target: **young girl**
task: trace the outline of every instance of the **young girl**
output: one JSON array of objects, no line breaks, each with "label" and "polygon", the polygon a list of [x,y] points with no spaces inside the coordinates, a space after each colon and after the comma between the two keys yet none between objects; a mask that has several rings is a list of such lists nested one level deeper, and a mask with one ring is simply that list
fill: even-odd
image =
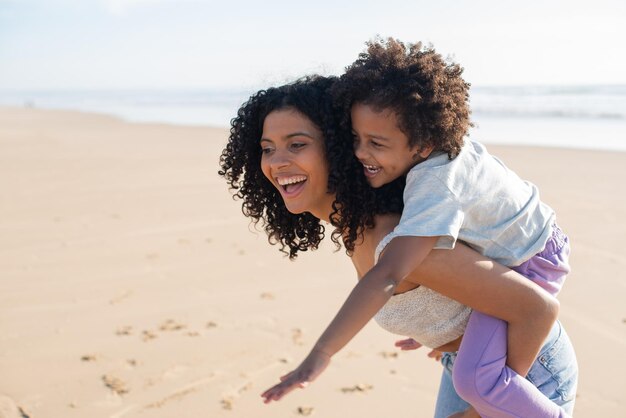
[{"label": "young girl", "polygon": [[[434,248],[452,248],[458,240],[529,278],[554,296],[559,292],[569,270],[568,260],[569,248],[568,239],[556,224],[554,211],[540,200],[536,186],[522,180],[476,142],[463,140],[469,127],[468,85],[461,77],[462,69],[457,65],[447,64],[438,53],[419,44],[408,47],[391,39],[386,42],[374,42],[346,72],[336,94],[345,106],[349,106],[355,142],[355,154],[364,167],[365,176],[373,187],[379,187],[408,173],[404,196],[405,206],[399,226],[381,242],[378,251],[386,247],[387,256],[401,257],[396,262],[412,265],[420,260],[403,261],[400,245],[425,254]],[[470,318],[453,370],[453,379],[457,392],[483,416],[554,416],[564,414],[503,364],[506,353],[506,323],[475,311]],[[508,364],[525,377],[532,360],[512,348],[509,353]],[[388,328],[399,330],[406,326],[393,317],[383,322]],[[514,336],[510,334],[510,346],[520,348]],[[385,307],[378,317],[386,318],[385,310],[394,309]]]},{"label": "young girl", "polygon": [[[439,54],[418,44],[407,47],[399,42],[391,39],[386,42],[371,42],[367,52],[348,68],[335,93],[338,99],[350,112],[355,144],[355,154],[364,167],[364,173],[372,187],[380,187],[408,173],[404,195],[405,205],[399,225],[378,246],[377,257],[384,248],[384,255],[362,281],[367,290],[350,298],[316,345],[320,358],[333,353],[360,322],[374,315],[379,305],[406,274],[418,265],[432,249],[452,249],[458,240],[527,277],[554,296],[559,292],[569,270],[568,260],[569,248],[568,239],[556,224],[553,210],[540,201],[536,187],[518,177],[477,142],[463,140],[469,127],[468,84],[461,78],[462,68],[447,63]],[[517,416],[526,417],[564,416],[565,412],[547,399],[524,378],[540,346],[540,341],[520,341],[517,334],[510,334],[508,363],[517,373],[505,366],[507,323],[478,312],[472,312],[453,369],[453,379],[456,390],[483,417]],[[394,332],[419,336],[420,327],[407,320],[406,310],[419,301],[418,297],[402,295],[402,301],[392,299],[376,316],[380,324]],[[431,345],[431,341],[419,341]]]}]

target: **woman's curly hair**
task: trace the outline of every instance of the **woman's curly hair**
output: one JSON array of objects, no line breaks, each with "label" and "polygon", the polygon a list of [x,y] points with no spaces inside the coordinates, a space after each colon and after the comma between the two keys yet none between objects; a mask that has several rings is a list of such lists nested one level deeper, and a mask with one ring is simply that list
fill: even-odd
[{"label": "woman's curly hair", "polygon": [[390,109],[398,115],[400,129],[408,136],[410,146],[418,145],[420,148],[432,146],[434,150],[447,153],[451,160],[460,152],[465,136],[472,125],[470,121],[469,94],[470,84],[465,82],[462,77],[463,68],[454,63],[449,63],[431,47],[423,47],[421,43],[407,44],[390,38],[385,41],[380,39],[368,42],[366,52],[361,53],[356,61],[346,68],[346,72],[334,88],[333,94],[339,106],[343,107],[346,120],[342,124],[350,124],[349,117],[351,106],[356,103],[366,104],[380,111]]},{"label": "woman's curly hair", "polygon": [[334,106],[329,90],[338,80],[334,77],[309,76],[282,86],[259,91],[253,95],[239,109],[236,117],[231,120],[230,136],[220,158],[220,169],[218,173],[226,179],[236,198],[242,199],[242,212],[256,224],[260,222],[267,234],[270,243],[280,245],[282,251],[292,259],[296,258],[298,252],[317,248],[324,237],[325,230],[319,219],[307,212],[296,214],[289,212],[279,192],[262,172],[260,163],[262,155],[260,141],[266,116],[274,110],[293,109],[309,119],[322,131],[329,171],[328,192],[335,194],[330,221],[334,228],[331,238],[339,249],[341,238],[348,253],[354,250],[354,246],[364,229],[374,225],[374,215],[386,213],[401,213],[403,180],[395,182],[383,188],[375,190],[367,185],[361,166],[354,156],[350,132],[340,127],[339,120],[342,116]]}]

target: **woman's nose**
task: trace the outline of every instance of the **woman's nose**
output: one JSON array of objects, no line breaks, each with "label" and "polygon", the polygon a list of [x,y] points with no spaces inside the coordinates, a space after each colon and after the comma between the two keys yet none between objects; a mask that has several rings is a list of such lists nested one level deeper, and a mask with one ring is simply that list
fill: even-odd
[{"label": "woman's nose", "polygon": [[272,169],[277,169],[285,167],[290,164],[290,160],[289,155],[285,152],[281,150],[275,150],[270,158],[270,165]]}]

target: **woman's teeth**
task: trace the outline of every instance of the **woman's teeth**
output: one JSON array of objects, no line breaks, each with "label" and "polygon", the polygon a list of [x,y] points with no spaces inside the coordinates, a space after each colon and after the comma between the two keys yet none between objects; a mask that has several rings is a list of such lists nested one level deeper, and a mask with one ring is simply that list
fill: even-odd
[{"label": "woman's teeth", "polygon": [[307,177],[305,176],[295,176],[291,177],[287,177],[277,178],[277,181],[279,185],[283,187],[286,192],[289,192],[290,186],[306,181]]}]

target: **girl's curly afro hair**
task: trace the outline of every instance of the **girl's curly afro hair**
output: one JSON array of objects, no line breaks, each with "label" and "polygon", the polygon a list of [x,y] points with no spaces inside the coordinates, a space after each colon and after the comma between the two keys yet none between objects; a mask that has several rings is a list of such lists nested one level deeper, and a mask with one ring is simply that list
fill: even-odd
[{"label": "girl's curly afro hair", "polygon": [[367,43],[367,50],[359,55],[358,59],[347,68],[339,83],[333,89],[333,95],[346,114],[343,124],[350,124],[349,116],[352,105],[358,103],[369,105],[378,110],[392,110],[398,115],[400,128],[407,136],[411,146],[417,145],[421,147],[433,146],[435,151],[446,152],[451,160],[460,152],[465,136],[472,125],[470,121],[469,94],[470,84],[465,82],[462,77],[463,69],[457,64],[449,63],[431,47],[423,47],[421,43],[407,44],[390,38],[385,41],[378,39]]},{"label": "girl's curly afro hair", "polygon": [[269,112],[285,109],[295,110],[310,119],[322,131],[329,170],[328,192],[335,195],[330,221],[334,229],[330,239],[340,248],[340,237],[349,254],[365,228],[373,226],[375,214],[392,213],[401,213],[403,180],[395,182],[383,188],[375,190],[369,187],[364,177],[361,166],[354,156],[350,131],[340,128],[339,120],[342,116],[334,106],[328,90],[338,81],[333,77],[309,76],[283,86],[259,91],[250,97],[239,109],[236,117],[232,119],[229,140],[221,155],[219,174],[227,180],[236,198],[242,199],[242,212],[256,224],[260,222],[267,234],[270,243],[280,245],[282,251],[294,260],[298,252],[317,248],[324,237],[325,230],[319,219],[309,213],[293,214],[288,211],[279,192],[265,176],[261,170],[261,147],[259,142],[262,135],[264,121]]}]

